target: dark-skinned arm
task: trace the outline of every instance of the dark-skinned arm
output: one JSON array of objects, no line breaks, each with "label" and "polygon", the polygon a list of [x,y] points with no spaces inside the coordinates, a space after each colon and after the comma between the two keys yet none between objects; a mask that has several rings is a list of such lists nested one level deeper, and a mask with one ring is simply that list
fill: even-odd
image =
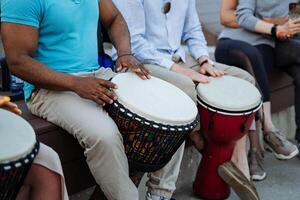
[{"label": "dark-skinned arm", "polygon": [[17,76],[35,85],[40,88],[62,91],[73,91],[83,98],[92,100],[102,105],[105,103],[110,103],[117,97],[108,89],[116,87],[113,83],[92,77],[80,77],[62,73],[53,70],[44,64],[33,59],[36,49],[37,49],[39,33],[37,28],[13,23],[2,23],[1,28],[1,33],[7,60],[10,71]]},{"label": "dark-skinned arm", "polygon": [[116,7],[111,0],[101,0],[99,4],[100,20],[108,32],[110,38],[113,44],[117,51],[118,57],[116,61],[116,65],[118,72],[124,68],[130,69],[138,75],[143,79],[149,78],[149,72],[132,54],[131,49],[130,34],[126,23],[123,17],[120,12]]}]

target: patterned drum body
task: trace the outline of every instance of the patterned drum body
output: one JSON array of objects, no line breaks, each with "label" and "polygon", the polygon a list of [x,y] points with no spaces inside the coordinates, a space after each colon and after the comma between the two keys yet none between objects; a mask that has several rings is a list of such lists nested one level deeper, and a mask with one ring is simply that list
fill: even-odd
[{"label": "patterned drum body", "polygon": [[[110,116],[114,119],[123,137],[124,144],[131,170],[147,172],[152,172],[162,168],[169,162],[173,155],[181,145],[189,134],[196,126],[199,122],[196,106],[188,96],[176,87],[162,80],[153,77],[149,80],[142,80],[132,73],[123,73],[116,76],[112,81],[118,85],[118,90],[115,91],[119,99],[112,104],[105,107]],[[177,99],[178,103],[174,103]],[[165,101],[169,99],[171,101]]]},{"label": "patterned drum body", "polygon": [[30,167],[39,150],[39,144],[36,140],[35,134],[33,130],[29,124],[24,120],[20,117],[14,114],[4,110],[0,109],[0,200],[15,200]]},{"label": "patterned drum body", "polygon": [[204,85],[198,85],[198,107],[200,116],[201,131],[204,135],[206,143],[203,152],[203,157],[199,166],[194,185],[194,192],[199,196],[205,199],[226,199],[230,194],[230,189],[226,183],[220,178],[217,172],[218,166],[227,161],[231,160],[232,153],[235,145],[235,142],[245,135],[254,119],[255,113],[261,106],[261,96],[258,90],[251,84],[243,80],[233,77],[225,76],[221,78],[212,79],[210,84]]}]

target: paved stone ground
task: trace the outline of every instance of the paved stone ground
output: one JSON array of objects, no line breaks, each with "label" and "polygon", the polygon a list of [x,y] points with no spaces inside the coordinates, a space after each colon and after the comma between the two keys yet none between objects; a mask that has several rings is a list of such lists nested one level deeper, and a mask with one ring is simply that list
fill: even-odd
[{"label": "paved stone ground", "polygon": [[[265,159],[265,166],[268,176],[264,181],[258,182],[255,183],[257,189],[261,199],[264,200],[300,200],[300,158],[295,158],[288,161],[280,161],[275,159],[271,153],[266,152]],[[200,199],[193,195],[192,188],[192,184],[194,176],[189,176],[185,184],[176,190],[174,197],[177,200],[196,200]],[[70,200],[87,200],[92,190],[92,188],[72,196]],[[141,183],[141,187],[139,188],[140,194],[140,200],[144,200],[145,191],[145,187],[143,187],[143,183]],[[233,191],[229,199],[230,200],[238,200],[238,198]]]}]

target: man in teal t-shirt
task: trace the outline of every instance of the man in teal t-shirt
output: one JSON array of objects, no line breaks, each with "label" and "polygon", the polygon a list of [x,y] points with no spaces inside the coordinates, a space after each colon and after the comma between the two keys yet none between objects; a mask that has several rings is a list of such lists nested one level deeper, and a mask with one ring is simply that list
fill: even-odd
[{"label": "man in teal t-shirt", "polygon": [[[25,95],[28,107],[32,113],[45,119],[65,129],[77,139],[84,149],[89,167],[96,181],[101,187],[108,199],[127,200],[138,200],[138,192],[128,175],[128,165],[120,133],[116,125],[103,108],[103,104],[111,104],[117,97],[110,89],[118,87],[108,80],[116,74],[109,69],[99,67],[97,61],[97,25],[99,17],[107,29],[118,54],[116,66],[120,70],[126,68],[135,72],[143,79],[149,78],[149,73],[131,54],[129,33],[124,19],[110,0],[1,0],[1,31],[8,63],[11,72],[26,81],[25,88]],[[166,177],[172,173],[173,164],[169,164],[168,168],[164,168],[159,178]],[[172,163],[176,163],[176,167],[181,164],[177,161],[178,157],[174,156]],[[164,191],[160,182],[156,180],[158,190]]]}]

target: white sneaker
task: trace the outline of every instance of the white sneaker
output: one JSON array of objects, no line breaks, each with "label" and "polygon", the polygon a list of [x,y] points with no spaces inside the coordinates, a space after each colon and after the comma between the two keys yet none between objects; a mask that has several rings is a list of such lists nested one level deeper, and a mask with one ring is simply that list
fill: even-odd
[{"label": "white sneaker", "polygon": [[151,195],[151,193],[147,192],[146,196],[146,200],[176,200],[172,198],[171,199],[160,196],[155,195]]}]

